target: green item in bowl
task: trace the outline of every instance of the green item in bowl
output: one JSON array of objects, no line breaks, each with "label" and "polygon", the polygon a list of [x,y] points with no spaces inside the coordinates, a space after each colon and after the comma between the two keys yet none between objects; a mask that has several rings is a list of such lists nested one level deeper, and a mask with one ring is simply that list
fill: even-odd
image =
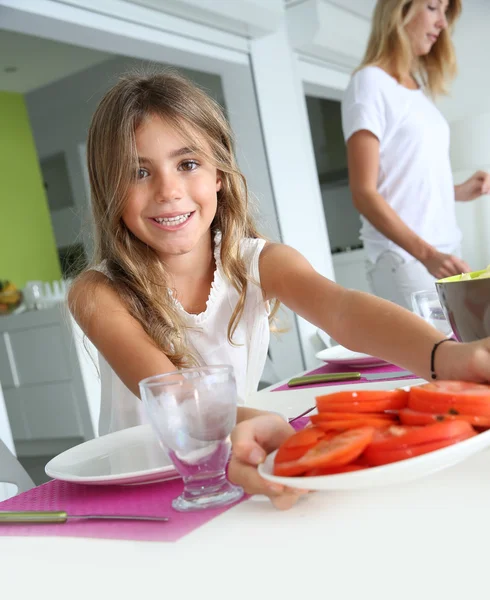
[{"label": "green item in bowl", "polygon": [[438,280],[438,283],[448,283],[453,282],[466,281],[478,279],[483,279],[490,278],[490,265],[485,269],[483,270],[460,274]]}]

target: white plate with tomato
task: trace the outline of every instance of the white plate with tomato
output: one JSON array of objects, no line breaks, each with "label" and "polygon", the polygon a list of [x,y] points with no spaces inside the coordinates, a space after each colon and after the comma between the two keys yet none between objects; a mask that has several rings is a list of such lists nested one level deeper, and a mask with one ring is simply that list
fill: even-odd
[{"label": "white plate with tomato", "polygon": [[411,481],[452,466],[480,451],[490,447],[490,386],[463,382],[441,381],[397,390],[370,390],[333,392],[316,398],[318,414],[312,415],[307,427],[293,435],[259,467],[259,474],[266,479],[295,488],[311,490],[343,490],[368,488]]}]

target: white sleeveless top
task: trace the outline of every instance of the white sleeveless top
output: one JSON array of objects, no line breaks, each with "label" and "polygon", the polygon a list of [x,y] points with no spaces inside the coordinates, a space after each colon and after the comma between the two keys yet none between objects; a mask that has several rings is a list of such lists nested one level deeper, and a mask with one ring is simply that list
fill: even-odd
[{"label": "white sleeveless top", "polygon": [[[248,395],[256,391],[266,360],[270,336],[268,316],[270,312],[269,303],[264,300],[260,284],[259,257],[266,240],[258,239],[244,239],[241,244],[242,256],[245,262],[250,279],[247,288],[246,299],[242,317],[233,336],[233,342],[238,345],[231,345],[227,338],[227,330],[231,316],[239,298],[239,294],[226,277],[223,271],[220,258],[221,234],[215,236],[215,249],[214,253],[216,268],[205,311],[197,315],[187,313],[178,301],[174,300],[186,323],[193,328],[188,331],[189,342],[202,365],[228,364],[233,366],[236,380],[239,404],[244,404]],[[141,402],[122,382],[99,352],[99,366],[101,381],[101,407],[99,423],[99,436],[147,422]],[[105,266],[101,264],[95,269],[108,276]]]}]

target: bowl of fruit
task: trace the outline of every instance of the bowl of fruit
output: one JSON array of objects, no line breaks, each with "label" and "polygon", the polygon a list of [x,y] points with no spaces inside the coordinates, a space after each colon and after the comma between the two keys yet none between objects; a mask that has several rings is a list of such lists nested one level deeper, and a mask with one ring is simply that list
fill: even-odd
[{"label": "bowl of fruit", "polygon": [[0,314],[9,314],[13,312],[17,308],[18,308],[22,301],[22,293],[12,282],[4,280],[0,280]]}]

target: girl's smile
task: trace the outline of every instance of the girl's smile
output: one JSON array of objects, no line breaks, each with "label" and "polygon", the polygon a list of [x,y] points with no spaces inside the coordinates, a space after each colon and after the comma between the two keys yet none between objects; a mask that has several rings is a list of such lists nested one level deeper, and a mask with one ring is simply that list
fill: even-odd
[{"label": "girl's smile", "polygon": [[152,217],[151,220],[160,228],[169,231],[173,231],[185,227],[192,218],[195,213],[195,211],[185,213],[173,214],[164,216]]}]

